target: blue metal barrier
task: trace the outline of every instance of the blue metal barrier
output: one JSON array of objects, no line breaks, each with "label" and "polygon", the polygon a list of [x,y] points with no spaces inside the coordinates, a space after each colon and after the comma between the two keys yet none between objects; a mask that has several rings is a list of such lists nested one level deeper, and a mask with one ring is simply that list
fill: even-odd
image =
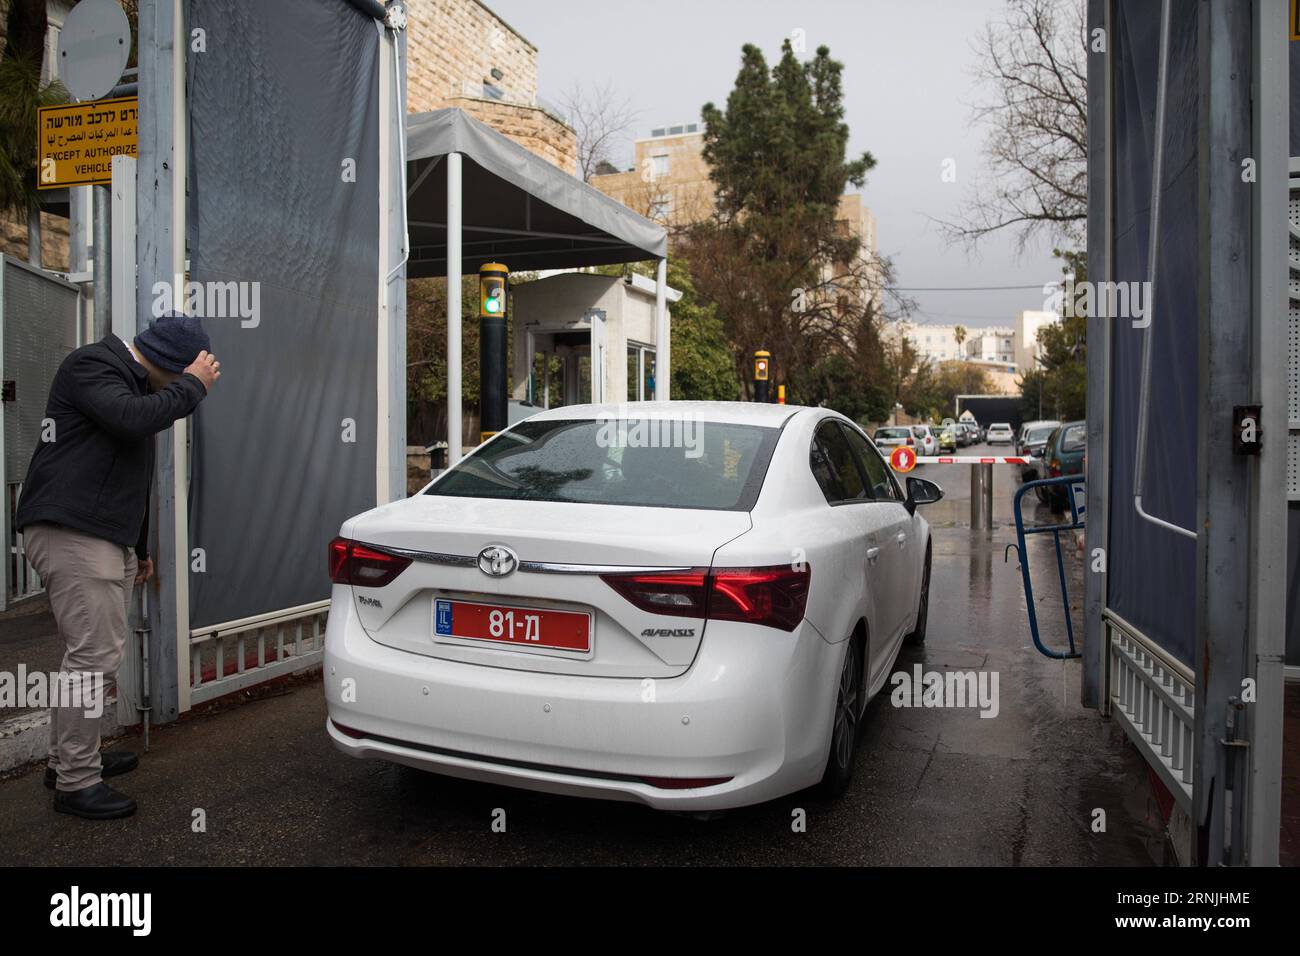
[{"label": "blue metal barrier", "polygon": [[[1027,482],[1016,492],[1013,505],[1017,537],[1016,548],[1018,552],[1032,639],[1037,650],[1049,658],[1058,659],[1077,658],[1081,656],[1075,648],[1066,575],[1060,538],[1061,533],[1073,531],[1084,527],[1084,512],[1078,507],[1077,496],[1073,490],[1075,486],[1086,486],[1083,476],[1064,476]],[[1026,544],[1028,534],[1052,533],[1054,539],[1057,566],[1062,596],[1069,652],[1054,651],[1044,646],[1040,638]],[[1022,510],[1022,497],[1032,489],[1053,489],[1063,485],[1070,515],[1070,523],[1025,527]],[[1004,551],[1004,562],[1008,551],[1014,546],[1009,544]]]}]

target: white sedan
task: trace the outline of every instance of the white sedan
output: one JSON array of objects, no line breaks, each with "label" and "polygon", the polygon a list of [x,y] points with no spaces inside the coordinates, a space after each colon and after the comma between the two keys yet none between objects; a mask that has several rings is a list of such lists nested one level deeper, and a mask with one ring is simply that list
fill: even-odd
[{"label": "white sedan", "polygon": [[711,811],[765,801],[819,783],[832,795],[848,787],[864,706],[884,686],[905,637],[925,639],[931,557],[929,526],[915,508],[943,496],[935,484],[912,476],[904,489],[861,429],[826,409],[761,404],[676,402],[566,407],[540,413],[497,435],[416,495],[348,519],[330,546],[329,571],[334,583],[324,662],[329,737],[344,754],[392,761],[448,775],[556,793],[635,801],[666,810]]}]

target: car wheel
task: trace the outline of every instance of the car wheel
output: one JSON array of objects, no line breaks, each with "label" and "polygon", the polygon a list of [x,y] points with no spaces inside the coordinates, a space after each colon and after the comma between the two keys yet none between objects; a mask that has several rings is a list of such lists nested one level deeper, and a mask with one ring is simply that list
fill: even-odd
[{"label": "car wheel", "polygon": [[924,567],[917,614],[914,630],[905,637],[905,642],[909,644],[918,645],[925,642],[928,619],[928,594],[930,582],[932,558],[931,548],[927,545]]},{"label": "car wheel", "polygon": [[851,781],[858,734],[862,689],[862,669],[857,641],[850,637],[845,654],[845,658],[836,692],[836,702],[828,757],[820,788],[824,796],[837,797],[844,793]]}]

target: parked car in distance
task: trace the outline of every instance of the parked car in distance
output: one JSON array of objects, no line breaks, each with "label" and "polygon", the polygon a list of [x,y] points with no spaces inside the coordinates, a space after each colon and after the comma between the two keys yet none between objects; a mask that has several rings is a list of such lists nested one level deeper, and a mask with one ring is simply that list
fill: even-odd
[{"label": "parked car in distance", "polygon": [[[1086,449],[1086,421],[1079,420],[1065,423],[1054,428],[1045,443],[1041,459],[1046,473],[1042,477],[1082,476]],[[1065,511],[1068,505],[1068,489],[1065,485],[1046,489],[1047,495],[1039,495],[1057,513]]]},{"label": "parked car in distance", "polygon": [[[866,704],[886,687],[902,645],[925,640],[931,563],[930,529],[919,507],[942,499],[938,485],[912,475],[900,480],[859,426],[829,409],[731,402],[644,402],[628,420],[628,405],[575,405],[541,412],[498,433],[415,495],[347,519],[328,548],[333,600],[324,643],[326,731],[335,748],[353,757],[390,761],[455,777],[553,793],[636,802],[667,811],[707,812],[765,802],[817,784],[832,797],[849,787],[862,721],[882,715]],[[663,705],[648,705],[640,690],[652,683]]]},{"label": "parked car in distance", "polygon": [[909,426],[883,426],[876,429],[873,436],[873,441],[878,448],[885,449],[891,449],[895,447],[910,445],[915,446],[916,443]]},{"label": "parked car in distance", "polygon": [[929,456],[937,455],[939,451],[939,441],[933,427],[928,425],[910,425],[918,450],[918,455]]},{"label": "parked car in distance", "polygon": [[981,442],[981,437],[980,428],[975,422],[959,422],[959,445],[966,447]]},{"label": "parked car in distance", "polygon": [[988,429],[986,439],[987,443],[991,445],[1001,443],[1014,444],[1014,433],[1011,427],[1008,423],[992,423]]},{"label": "parked car in distance", "polygon": [[955,453],[958,446],[958,427],[954,424],[950,424],[941,427],[938,434],[940,452],[950,452]]},{"label": "parked car in distance", "polygon": [[1043,436],[1044,441],[1050,430],[1061,423],[1056,420],[1036,420],[1022,423],[1016,437],[1015,446],[1017,454],[1027,454],[1025,447],[1027,435],[1032,430],[1047,429]]},{"label": "parked car in distance", "polygon": [[1021,467],[1021,477],[1024,482],[1046,477],[1046,471],[1043,465],[1043,451],[1050,435],[1060,423],[1055,421],[1038,421],[1028,423],[1023,426],[1017,440],[1017,454],[1035,459],[1032,463]]}]

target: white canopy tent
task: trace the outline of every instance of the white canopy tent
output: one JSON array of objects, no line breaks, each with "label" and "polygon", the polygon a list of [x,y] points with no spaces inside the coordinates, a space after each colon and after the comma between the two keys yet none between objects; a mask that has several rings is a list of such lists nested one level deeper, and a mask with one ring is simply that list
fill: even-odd
[{"label": "white canopy tent", "polygon": [[655,345],[659,361],[654,398],[669,399],[669,334],[666,303],[667,231],[456,108],[410,115],[407,120],[407,217],[409,233],[408,277],[445,275],[448,280],[448,461],[461,458],[461,276],[490,261],[504,261],[513,270],[551,269],[657,259]]}]

